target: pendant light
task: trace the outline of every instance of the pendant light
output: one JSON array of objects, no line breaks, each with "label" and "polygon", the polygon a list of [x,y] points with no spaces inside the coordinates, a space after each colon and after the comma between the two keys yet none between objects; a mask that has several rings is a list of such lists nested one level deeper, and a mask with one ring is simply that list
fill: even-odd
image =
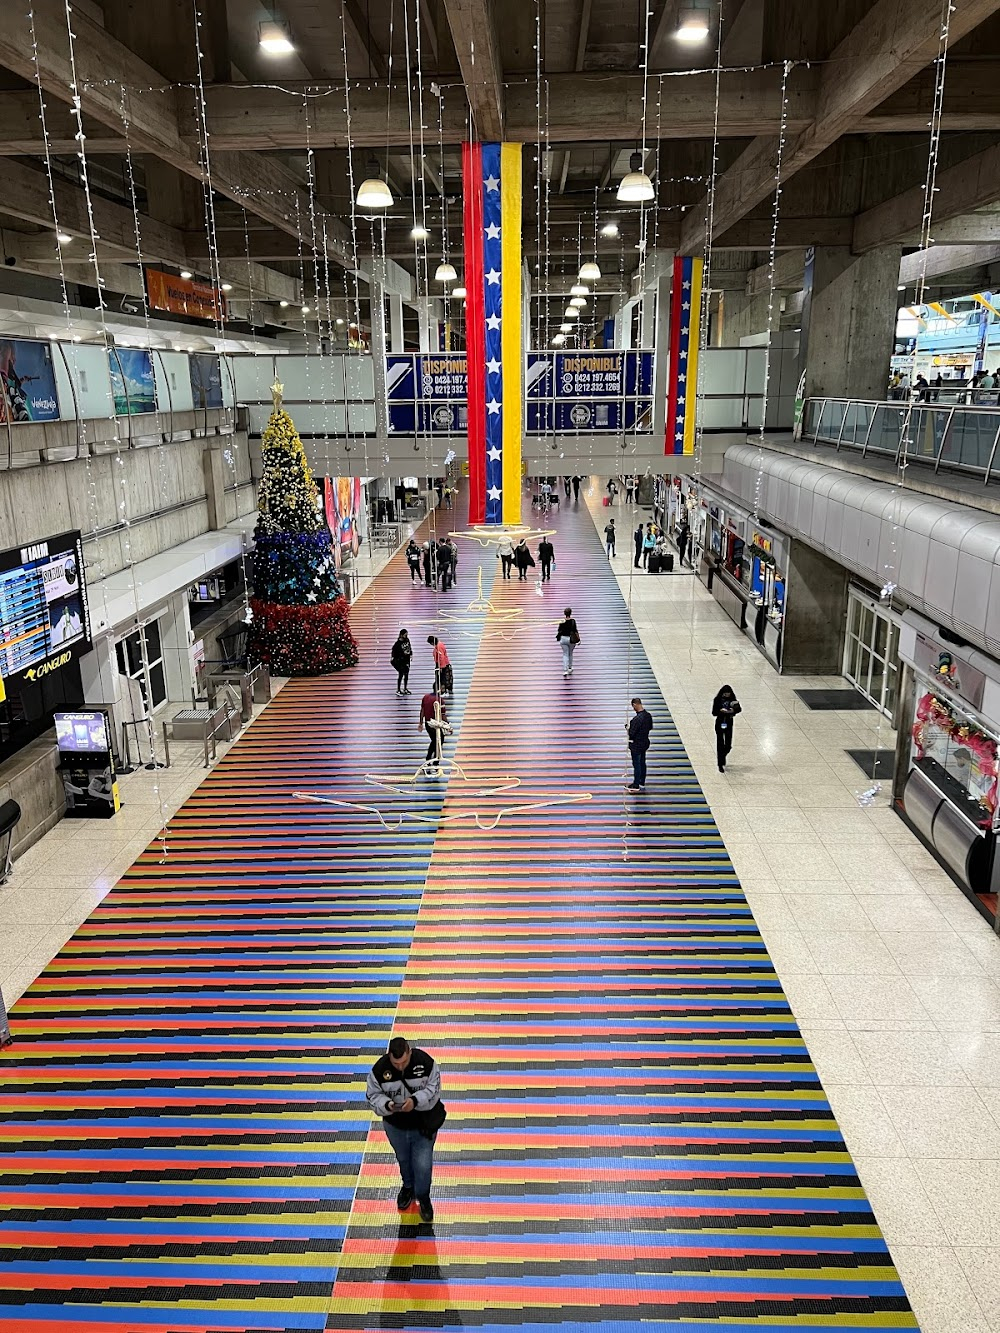
[{"label": "pendant light", "polygon": [[655,196],[653,184],[643,169],[643,152],[636,151],[631,154],[629,172],[619,184],[617,195],[618,201],[626,203],[643,203],[651,201]]},{"label": "pendant light", "polygon": [[457,299],[462,299],[466,298],[467,294],[466,288],[463,286],[457,286],[451,290],[450,297]]},{"label": "pendant light", "polygon": [[689,44],[696,44],[706,40],[709,35],[710,29],[707,12],[696,8],[688,8],[680,11],[678,26],[673,35],[678,41]]},{"label": "pendant light", "polygon": [[570,292],[571,296],[576,297],[585,297],[589,295],[590,291],[589,286],[579,282],[572,285]]},{"label": "pendant light", "polygon": [[560,346],[564,344],[566,339],[564,333],[556,333],[551,340],[553,345]]},{"label": "pendant light", "polygon": [[582,310],[586,307],[587,303],[586,299],[580,296],[576,296],[571,299],[570,304],[572,306],[578,310]]},{"label": "pendant light", "polygon": [[571,320],[579,319],[579,312],[574,306],[567,306],[564,312],[564,319]]},{"label": "pendant light", "polygon": [[420,224],[416,224],[410,231],[410,239],[416,242],[421,242],[429,239],[430,233],[426,227]]},{"label": "pendant light", "polygon": [[382,179],[379,165],[375,157],[368,160],[366,168],[368,174],[358,187],[355,203],[358,208],[367,211],[380,211],[392,207],[394,200],[388,184]]},{"label": "pendant light", "polygon": [[569,322],[565,322],[559,325],[559,330],[561,334],[566,334],[572,331],[572,326]]},{"label": "pendant light", "polygon": [[600,281],[602,275],[599,265],[594,261],[587,261],[581,267],[579,275],[582,284],[584,282],[592,283]]},{"label": "pendant light", "polygon": [[443,261],[437,266],[434,276],[435,281],[443,283],[453,282],[457,280],[457,273],[453,265],[447,261]]},{"label": "pendant light", "polygon": [[619,234],[619,227],[616,221],[611,220],[604,224],[599,231],[601,235],[608,238],[617,238]]}]

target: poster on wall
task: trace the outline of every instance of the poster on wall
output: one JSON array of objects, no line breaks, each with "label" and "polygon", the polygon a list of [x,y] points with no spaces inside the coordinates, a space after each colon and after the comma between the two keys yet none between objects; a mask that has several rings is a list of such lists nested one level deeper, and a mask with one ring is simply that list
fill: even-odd
[{"label": "poster on wall", "polygon": [[222,408],[223,402],[221,358],[211,353],[196,353],[189,356],[189,371],[193,400],[195,408]]},{"label": "poster on wall", "polygon": [[325,477],[323,483],[323,498],[325,517],[332,536],[336,565],[340,569],[345,553],[356,555],[360,547],[362,519],[362,483],[359,477]]},{"label": "poster on wall", "polygon": [[114,348],[107,351],[116,416],[137,415],[153,412],[156,408],[154,376],[151,353],[146,349]]},{"label": "poster on wall", "polygon": [[0,422],[18,423],[52,421],[59,419],[59,412],[51,347],[49,343],[3,338],[0,342]]},{"label": "poster on wall", "polygon": [[226,313],[226,299],[219,289],[208,283],[185,278],[156,269],[146,268],[145,272],[148,304],[150,308],[178,315],[218,321],[224,318]]}]

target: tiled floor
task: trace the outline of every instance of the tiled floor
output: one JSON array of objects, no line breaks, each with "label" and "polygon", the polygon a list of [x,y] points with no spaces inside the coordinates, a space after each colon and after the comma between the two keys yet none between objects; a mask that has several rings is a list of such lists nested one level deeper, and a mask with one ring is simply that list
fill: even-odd
[{"label": "tiled floor", "polygon": [[[838,686],[838,678],[779,678],[691,575],[632,575],[626,510],[618,509],[623,545],[613,563],[654,671],[706,794],[923,1328],[930,1332],[1000,1330],[996,1275],[1000,1251],[1000,941],[882,800],[862,809],[856,795],[868,784],[845,749],[892,745],[895,737],[874,713],[812,713],[795,697],[794,688]],[[29,984],[204,775],[197,747],[176,747],[174,768],[158,775],[139,772],[123,780],[125,808],[114,824],[64,823],[17,863],[14,882],[0,892],[0,980],[8,1004]],[[731,765],[725,776],[716,773],[710,701],[721,683],[732,683],[743,705]],[[579,618],[586,652],[587,612],[576,606]]]},{"label": "tiled floor", "polygon": [[[711,807],[922,1326],[929,1333],[1000,1328],[1000,940],[888,806],[887,788],[871,808],[861,808],[856,796],[871,784],[845,753],[847,748],[894,748],[895,734],[875,712],[810,712],[795,694],[795,688],[843,686],[840,678],[779,677],[691,574],[652,576],[631,569],[630,512],[619,505],[617,523],[623,530],[614,566],[652,666]],[[710,701],[723,682],[732,684],[743,706],[727,773],[717,773]],[[607,520],[596,490],[589,499],[599,529]]]}]

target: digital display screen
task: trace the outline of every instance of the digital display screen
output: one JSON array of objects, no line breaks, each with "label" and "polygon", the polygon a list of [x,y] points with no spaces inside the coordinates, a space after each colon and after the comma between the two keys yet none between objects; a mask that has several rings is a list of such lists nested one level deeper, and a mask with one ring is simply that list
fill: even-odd
[{"label": "digital display screen", "polygon": [[110,743],[107,714],[102,711],[81,711],[69,713],[55,713],[54,718],[58,748],[61,754],[110,753]]},{"label": "digital display screen", "polygon": [[90,646],[90,628],[80,532],[73,532],[0,553],[0,675],[4,680],[21,679],[31,684],[63,666]]}]

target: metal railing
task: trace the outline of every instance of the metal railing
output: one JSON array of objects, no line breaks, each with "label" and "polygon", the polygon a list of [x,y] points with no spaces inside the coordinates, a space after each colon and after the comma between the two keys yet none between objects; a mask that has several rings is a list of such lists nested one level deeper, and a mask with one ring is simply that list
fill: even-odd
[{"label": "metal railing", "polygon": [[[822,398],[810,398],[805,402],[802,438],[898,463],[905,449],[908,462],[933,467],[936,472],[943,469],[960,471],[983,477],[986,484],[997,474],[997,453],[1000,440],[1000,407],[938,402],[914,403],[911,410],[905,402]],[[903,438],[908,410],[910,414],[908,438]]]}]

